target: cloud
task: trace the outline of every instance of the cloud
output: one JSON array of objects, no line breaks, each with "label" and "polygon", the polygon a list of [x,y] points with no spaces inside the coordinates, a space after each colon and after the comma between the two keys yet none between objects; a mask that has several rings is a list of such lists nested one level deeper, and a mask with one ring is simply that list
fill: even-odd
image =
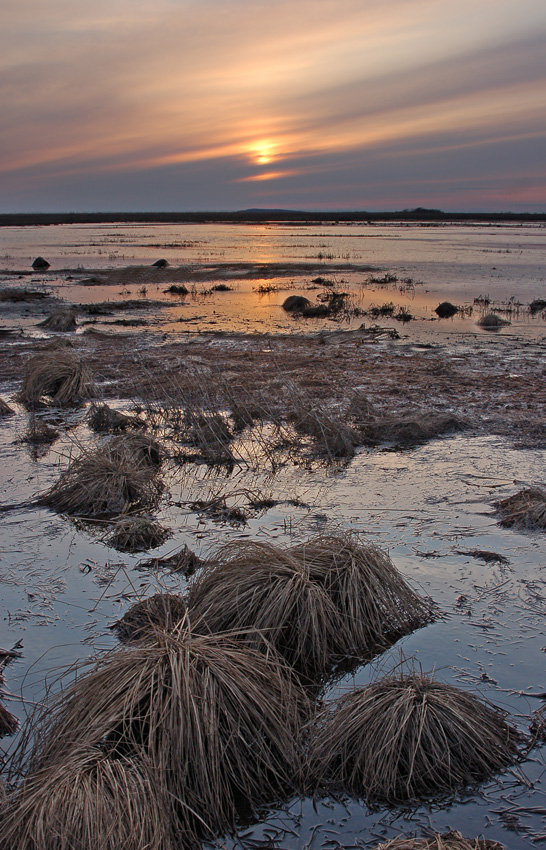
[{"label": "cloud", "polygon": [[[119,174],[119,187],[127,185],[122,175],[156,170],[158,180],[172,168],[207,168],[216,187],[225,186],[224,206],[237,183],[249,192],[258,184],[292,181],[295,187],[314,181],[325,156],[334,174],[343,169],[344,158],[378,156],[394,142],[410,173],[417,149],[442,151],[446,170],[456,150],[494,142],[495,137],[525,140],[545,133],[546,89],[543,57],[546,11],[543,0],[404,0],[312,0],[266,2],[259,0],[99,0],[90,5],[82,0],[21,0],[7,9],[0,63],[0,107],[3,117],[0,140],[0,183],[5,191],[16,179],[24,192],[37,182],[54,187],[88,175],[109,174],[110,195]],[[272,158],[257,169],[256,148],[269,145]],[[512,168],[519,168],[516,153]]]}]

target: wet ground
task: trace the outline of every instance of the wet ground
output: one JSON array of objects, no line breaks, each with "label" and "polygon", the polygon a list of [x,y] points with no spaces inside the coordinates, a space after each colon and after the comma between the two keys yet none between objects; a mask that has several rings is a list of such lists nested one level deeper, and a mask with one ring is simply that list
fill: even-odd
[{"label": "wet ground", "polygon": [[[145,329],[100,327],[99,332],[68,335],[95,373],[101,396],[117,409],[132,410],[135,403],[187,397],[199,387],[210,402],[216,385],[264,393],[281,404],[297,399],[343,417],[352,393],[361,392],[381,409],[395,414],[407,408],[451,412],[467,420],[467,430],[419,445],[361,447],[350,461],[326,462],[304,452],[280,457],[273,470],[261,439],[240,448],[250,461],[231,470],[199,464],[164,463],[166,490],[155,517],[173,533],[166,543],[146,555],[121,553],[107,546],[103,527],[90,528],[27,503],[54,483],[71,458],[97,438],[86,425],[86,409],[41,412],[61,434],[52,445],[36,448],[21,441],[28,426],[28,413],[13,400],[27,359],[38,349],[60,337],[35,329],[34,305],[30,314],[1,312],[4,327],[19,321],[24,333],[2,340],[0,395],[14,408],[16,415],[0,420],[0,505],[23,505],[0,514],[0,586],[4,611],[0,627],[0,647],[18,646],[22,656],[6,667],[6,704],[22,720],[68,666],[116,644],[108,626],[138,598],[162,588],[184,590],[185,578],[167,571],[142,570],[137,566],[145,557],[166,555],[185,544],[204,558],[226,541],[248,537],[289,545],[331,528],[351,529],[386,550],[411,584],[435,601],[445,616],[398,643],[390,652],[331,687],[327,700],[388,671],[404,655],[446,681],[478,693],[507,710],[521,729],[528,729],[530,713],[545,703],[534,695],[546,692],[544,623],[546,611],[546,538],[540,532],[520,532],[499,527],[492,503],[527,486],[544,484],[546,452],[544,416],[546,362],[543,324],[526,314],[495,336],[476,330],[471,316],[461,319],[469,334],[455,326],[435,339],[412,335],[412,322],[401,328],[402,339],[350,331],[354,324],[325,323],[304,329],[290,317],[279,319],[282,335],[231,334],[223,324],[219,335],[172,333],[156,320],[164,308],[144,311],[151,324]],[[239,842],[249,849],[259,843],[290,850],[368,846],[384,836],[456,828],[469,837],[481,833],[512,848],[535,847],[546,839],[545,752],[537,745],[523,764],[459,799],[407,811],[369,811],[359,801],[295,801],[264,814],[263,823],[241,827]],[[246,523],[210,517],[190,504],[215,497],[247,512]],[[216,321],[212,312],[232,290],[172,310],[205,310],[206,321]],[[11,277],[4,286],[54,287],[51,280]],[[534,283],[525,293],[528,300],[544,295],[543,270],[535,265]],[[277,503],[269,509],[251,509],[250,497],[260,495]],[[484,552],[500,555],[507,563],[478,556]],[[28,255],[48,252],[36,242]],[[421,326],[446,327],[422,317]],[[109,285],[95,299],[99,301],[118,284]],[[66,300],[83,303],[76,290]],[[253,277],[234,286],[255,286]],[[13,744],[8,737],[2,742],[7,752]]]}]

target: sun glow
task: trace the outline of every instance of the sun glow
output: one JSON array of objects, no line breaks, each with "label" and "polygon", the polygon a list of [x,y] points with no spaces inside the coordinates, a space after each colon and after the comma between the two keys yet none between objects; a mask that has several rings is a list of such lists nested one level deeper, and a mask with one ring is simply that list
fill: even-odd
[{"label": "sun glow", "polygon": [[251,156],[254,162],[259,165],[267,165],[274,161],[274,147],[272,143],[265,141],[261,141],[253,146],[251,150]]}]

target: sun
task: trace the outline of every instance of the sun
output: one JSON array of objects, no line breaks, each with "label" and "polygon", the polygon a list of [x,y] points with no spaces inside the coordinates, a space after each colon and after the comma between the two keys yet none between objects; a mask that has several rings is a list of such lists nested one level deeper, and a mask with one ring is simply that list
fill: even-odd
[{"label": "sun", "polygon": [[274,161],[274,147],[272,143],[265,141],[261,141],[252,146],[251,152],[251,156],[254,162],[259,165],[267,165]]}]

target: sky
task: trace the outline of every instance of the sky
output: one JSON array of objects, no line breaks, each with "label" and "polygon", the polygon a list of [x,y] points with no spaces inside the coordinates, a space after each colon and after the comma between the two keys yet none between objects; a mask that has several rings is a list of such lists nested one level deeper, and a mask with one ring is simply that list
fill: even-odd
[{"label": "sky", "polygon": [[116,0],[0,0],[0,212],[232,210],[254,208],[329,210],[397,210],[422,206],[454,211],[546,211],[546,0]]}]

